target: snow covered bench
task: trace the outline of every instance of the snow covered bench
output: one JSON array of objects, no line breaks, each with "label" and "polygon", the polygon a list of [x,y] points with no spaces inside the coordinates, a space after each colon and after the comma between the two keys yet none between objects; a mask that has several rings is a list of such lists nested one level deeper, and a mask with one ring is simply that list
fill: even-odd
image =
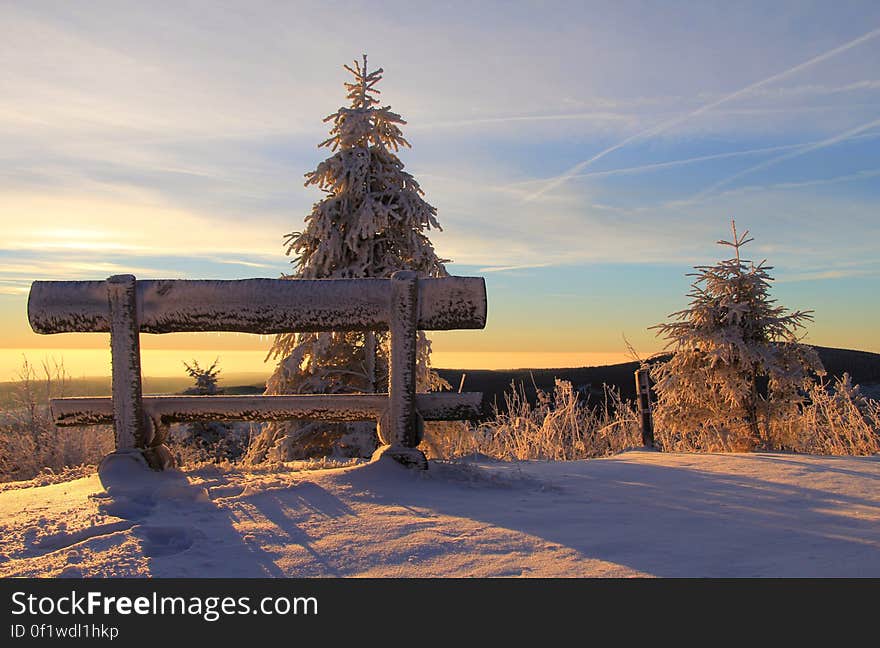
[{"label": "snow covered bench", "polygon": [[[389,279],[338,279],[310,280],[260,279],[228,280],[137,280],[131,275],[115,275],[104,281],[37,281],[32,284],[27,307],[30,326],[36,333],[110,332],[112,368],[112,398],[64,398],[51,400],[52,416],[57,426],[114,424],[117,454],[141,454],[154,469],[164,469],[174,463],[164,443],[170,423],[221,420],[273,421],[299,419],[338,421],[377,420],[383,452],[406,464],[427,467],[424,455],[416,448],[422,438],[422,420],[456,420],[474,418],[481,414],[482,393],[415,393],[416,330],[480,329],[486,325],[487,302],[484,279],[477,277],[418,278],[415,272],[399,271]],[[139,333],[231,331],[259,334],[336,330],[389,330],[391,342],[389,393],[373,394],[262,396],[142,396]]]}]

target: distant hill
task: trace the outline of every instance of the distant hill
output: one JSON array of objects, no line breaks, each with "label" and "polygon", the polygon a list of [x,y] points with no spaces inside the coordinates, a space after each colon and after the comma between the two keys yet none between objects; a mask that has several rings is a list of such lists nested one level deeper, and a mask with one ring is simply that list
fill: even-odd
[{"label": "distant hill", "polygon": [[[555,378],[568,381],[585,396],[589,395],[594,401],[602,397],[604,384],[616,387],[624,399],[635,398],[634,372],[638,367],[637,361],[603,366],[574,368],[498,370],[436,369],[457,391],[463,373],[465,374],[464,391],[483,391],[485,403],[497,403],[500,408],[504,403],[504,393],[510,390],[511,382],[524,387],[527,398],[534,402],[535,386],[546,391],[552,391]],[[880,386],[880,354],[862,351],[814,346],[830,376],[839,376],[848,371],[856,385]],[[259,373],[221,375],[221,385],[228,394],[260,394],[264,390],[265,378]],[[65,396],[105,396],[110,394],[110,377],[98,378],[76,378],[69,381]],[[192,384],[188,377],[144,377],[144,393],[180,393]],[[0,381],[0,409],[12,405],[11,399],[16,383]],[[865,390],[869,395],[878,394],[880,387],[872,387]]]},{"label": "distant hill", "polygon": [[[555,378],[568,381],[585,396],[589,395],[594,400],[602,398],[604,384],[616,387],[624,399],[631,399],[635,397],[634,373],[639,366],[638,361],[593,367],[545,369],[489,370],[469,370],[437,369],[439,374],[458,390],[463,372],[465,375],[464,391],[482,391],[487,404],[497,403],[500,408],[504,403],[504,393],[510,390],[511,383],[522,384],[529,399],[534,403],[535,387],[545,391],[552,391]],[[856,384],[869,385],[880,384],[880,354],[862,351],[814,346],[830,378],[848,372]]]},{"label": "distant hill", "polygon": [[839,376],[848,371],[855,384],[880,384],[880,354],[862,351],[814,346],[830,376]]}]

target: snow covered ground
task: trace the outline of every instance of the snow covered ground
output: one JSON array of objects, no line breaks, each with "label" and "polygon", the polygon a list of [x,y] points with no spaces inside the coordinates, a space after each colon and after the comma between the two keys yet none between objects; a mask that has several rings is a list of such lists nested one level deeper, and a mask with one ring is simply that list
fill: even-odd
[{"label": "snow covered ground", "polygon": [[0,576],[312,577],[335,576],[431,577],[467,576],[586,577],[652,576],[667,577],[880,577],[880,457],[823,457],[779,454],[693,455],[633,451],[609,458],[572,462],[432,462],[428,473],[409,471],[387,461],[326,470],[294,470],[292,466],[252,472],[205,467],[183,472],[147,473],[129,483],[113,471],[104,475],[106,490],[98,475],[42,487],[8,488],[0,493]]}]

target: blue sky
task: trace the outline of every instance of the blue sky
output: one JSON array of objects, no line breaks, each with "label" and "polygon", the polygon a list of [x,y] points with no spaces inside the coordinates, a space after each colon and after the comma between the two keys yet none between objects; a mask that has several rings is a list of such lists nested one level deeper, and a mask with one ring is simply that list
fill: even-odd
[{"label": "blue sky", "polygon": [[[123,271],[146,277],[273,277],[288,269],[281,236],[300,227],[318,193],[302,186],[302,176],[328,154],[315,146],[327,136],[323,117],[344,103],[344,64],[366,52],[372,65],[385,68],[381,97],[409,122],[403,131],[414,147],[400,155],[436,207],[443,230],[430,237],[454,274],[483,274],[489,288],[490,316],[487,331],[438,334],[437,351],[625,352],[624,335],[645,355],[663,346],[647,328],[685,305],[691,266],[713,262],[725,253],[714,241],[727,235],[731,218],[755,237],[749,255],[774,265],[775,295],[788,308],[816,310],[808,342],[880,352],[878,290],[880,279],[880,3],[874,2],[615,2],[321,2],[3,3],[0,7],[0,138],[0,223],[0,346],[10,348],[94,343],[32,335],[24,318],[27,287],[34,278],[98,278]],[[222,345],[265,346],[238,336]]]}]

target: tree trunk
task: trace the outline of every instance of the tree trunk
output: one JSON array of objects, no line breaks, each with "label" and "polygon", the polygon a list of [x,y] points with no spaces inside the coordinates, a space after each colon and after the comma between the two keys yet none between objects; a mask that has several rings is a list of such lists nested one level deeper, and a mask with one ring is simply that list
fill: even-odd
[{"label": "tree trunk", "polygon": [[367,375],[367,393],[376,393],[376,334],[372,330],[365,333],[365,371]]}]

